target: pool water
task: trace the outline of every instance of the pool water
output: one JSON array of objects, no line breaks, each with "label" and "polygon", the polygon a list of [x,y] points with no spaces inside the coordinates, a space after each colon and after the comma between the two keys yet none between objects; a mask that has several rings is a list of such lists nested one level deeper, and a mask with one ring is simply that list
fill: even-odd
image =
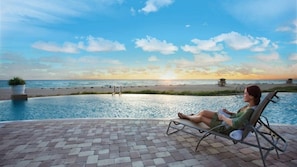
[{"label": "pool water", "polygon": [[[113,96],[108,94],[109,95],[83,95],[63,96],[51,97],[29,98],[28,101],[13,101],[9,100],[5,101],[0,101],[0,121],[31,120],[56,119],[81,118],[171,118],[176,117],[178,112],[182,112],[187,114],[200,112],[198,111],[205,109],[216,111],[221,108],[225,108],[231,111],[235,112],[245,104],[241,96],[184,96],[164,95],[126,94]],[[270,103],[265,110],[263,115],[269,118],[270,123],[283,124],[290,124],[297,125],[297,93],[277,93],[281,100],[277,103]],[[264,98],[267,94],[263,93]]]}]

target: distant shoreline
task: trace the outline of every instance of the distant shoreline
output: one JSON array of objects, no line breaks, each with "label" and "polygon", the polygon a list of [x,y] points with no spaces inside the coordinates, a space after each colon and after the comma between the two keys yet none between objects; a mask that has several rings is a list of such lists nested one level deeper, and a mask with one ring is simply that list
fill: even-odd
[{"label": "distant shoreline", "polygon": [[[29,88],[65,88],[88,87],[98,87],[119,86],[123,86],[127,87],[134,86],[148,86],[169,85],[173,86],[176,85],[217,85],[219,80],[215,79],[191,79],[169,80],[149,80],[151,79],[143,80],[125,80],[120,79],[116,80],[26,80],[26,87]],[[258,80],[260,79],[255,80],[231,79],[227,79],[226,82],[229,85],[238,84],[236,85],[249,84],[285,84],[288,82],[285,80]],[[0,89],[5,88],[9,88],[7,80],[0,80]],[[293,79],[292,84],[297,84],[296,81],[297,79]]]},{"label": "distant shoreline", "polygon": [[[234,84],[228,84],[225,86],[221,87],[217,85],[212,85],[207,84],[203,85],[167,85],[145,86],[131,86],[115,87],[115,92],[117,95],[120,89],[122,94],[159,94],[182,95],[210,95],[208,96],[215,95],[228,95],[242,92],[247,85],[241,84],[242,85]],[[103,86],[101,87],[85,87],[63,88],[26,88],[26,93],[28,96],[28,98],[38,97],[53,96],[72,95],[85,94],[112,94],[114,90],[114,87],[110,86]],[[297,84],[256,84],[261,88],[263,92],[271,91],[275,89],[286,92],[297,92]],[[11,92],[10,88],[0,88],[0,100],[7,100],[11,99]]]}]

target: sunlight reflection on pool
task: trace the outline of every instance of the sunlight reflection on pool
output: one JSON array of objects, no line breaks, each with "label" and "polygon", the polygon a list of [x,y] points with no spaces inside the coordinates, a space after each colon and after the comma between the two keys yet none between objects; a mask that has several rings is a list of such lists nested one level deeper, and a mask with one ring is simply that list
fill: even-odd
[{"label": "sunlight reflection on pool", "polygon": [[[231,111],[235,112],[245,104],[242,99],[242,97],[234,96],[184,96],[162,95],[146,95],[124,94],[115,96],[107,95],[87,95],[65,96],[53,97],[31,98],[26,101],[21,101],[13,102],[9,100],[0,102],[0,121],[25,120],[55,119],[76,118],[171,118],[176,117],[178,112],[183,112],[188,114],[197,112],[203,109],[207,109],[215,111],[221,108],[226,108]],[[263,114],[268,117],[271,123],[286,124],[297,124],[297,107],[296,103],[297,95],[296,93],[278,93],[278,94],[282,100],[275,104],[269,104]],[[266,96],[265,92],[262,96]]]}]

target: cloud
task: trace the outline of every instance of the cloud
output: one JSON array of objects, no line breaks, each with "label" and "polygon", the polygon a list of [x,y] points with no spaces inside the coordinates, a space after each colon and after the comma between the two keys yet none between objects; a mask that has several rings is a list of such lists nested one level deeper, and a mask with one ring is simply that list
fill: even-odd
[{"label": "cloud", "polygon": [[194,61],[192,60],[181,59],[179,60],[175,60],[177,67],[182,68],[194,68],[201,67],[206,68],[210,66],[219,65],[219,64],[227,61],[231,59],[229,56],[224,53],[213,53],[212,55],[210,54],[205,53],[201,53],[194,56]]},{"label": "cloud", "polygon": [[224,45],[228,46],[229,47],[234,50],[248,50],[248,49],[255,52],[261,52],[270,49],[275,50],[278,46],[274,43],[273,43],[268,39],[264,37],[254,37],[250,35],[242,35],[236,32],[232,32],[228,33],[224,33],[214,37],[207,40],[194,39],[190,41],[196,45],[185,45],[181,47],[184,51],[189,52],[195,54],[199,53],[202,51],[220,51],[224,49]]},{"label": "cloud", "polygon": [[147,0],[146,3],[145,7],[144,7],[140,10],[139,10],[140,12],[149,13],[158,11],[159,9],[165,6],[168,6],[172,4],[173,2],[173,0]]},{"label": "cloud", "polygon": [[228,55],[227,55],[223,53],[219,54],[220,53],[214,53],[214,55],[212,56],[208,54],[200,54],[195,56],[195,62],[201,64],[203,66],[218,65],[220,63],[225,62],[231,59],[230,58]]},{"label": "cloud", "polygon": [[65,42],[62,46],[58,46],[57,44],[50,42],[46,42],[38,41],[40,42],[35,42],[32,46],[32,47],[37,49],[46,51],[50,52],[54,52],[71,53],[78,53],[79,49],[78,51],[78,45],[68,42]]},{"label": "cloud", "polygon": [[294,40],[290,42],[293,44],[297,44],[297,19],[293,21],[288,25],[282,26],[281,26],[276,29],[277,32],[288,32],[293,34],[293,36]]},{"label": "cloud", "polygon": [[224,42],[230,47],[235,50],[239,50],[248,49],[257,44],[258,42],[257,40],[252,37],[253,36],[247,35],[245,36],[240,34],[236,32],[232,32],[228,33],[225,33],[220,35],[214,38],[218,42]]},{"label": "cloud", "polygon": [[293,44],[297,44],[297,39],[290,42]]},{"label": "cloud", "polygon": [[265,24],[271,21],[279,19],[284,18],[288,15],[294,14],[296,11],[296,1],[294,0],[285,0],[287,1],[279,0],[256,0],[244,1],[233,0],[229,1],[226,1],[222,2],[224,6],[224,7],[231,15],[232,16],[242,22],[248,23],[252,23]]},{"label": "cloud", "polygon": [[266,55],[263,55],[265,54],[255,56],[255,58],[261,61],[266,61],[264,62],[270,61],[274,61],[279,60],[279,54],[275,52],[274,53]]},{"label": "cloud", "polygon": [[289,60],[296,61],[297,61],[297,53],[293,53],[295,54],[290,55]]},{"label": "cloud", "polygon": [[109,9],[114,5],[121,5],[123,2],[123,0],[106,0],[90,1],[56,0],[47,1],[31,0],[6,0],[5,2],[1,2],[0,9],[0,25],[5,25],[0,28],[9,31],[17,29],[17,30],[22,31],[24,28],[29,27],[28,29],[35,28],[39,26],[45,29],[44,24],[50,24],[69,23],[71,19],[76,18],[80,18],[89,14],[106,14]]},{"label": "cloud", "polygon": [[136,12],[134,8],[132,6],[130,9],[130,12],[132,16],[136,15]]},{"label": "cloud", "polygon": [[264,79],[268,79],[279,78],[279,79],[284,78],[293,78],[297,77],[296,73],[295,73],[297,65],[297,64],[287,65],[289,64],[283,64],[281,61],[268,63],[264,61],[257,61],[259,62],[249,63],[243,64],[243,66],[247,66],[249,69],[250,74],[260,77]]},{"label": "cloud", "polygon": [[278,27],[276,30],[276,31],[283,32],[291,32],[295,34],[297,34],[297,19],[295,20],[293,20],[290,24],[283,26]]},{"label": "cloud", "polygon": [[178,49],[178,47],[177,47],[171,43],[167,43],[165,40],[161,41],[155,38],[148,36],[146,38],[140,39],[136,39],[135,44],[136,44],[136,48],[141,48],[145,51],[152,52],[159,52],[166,55],[170,54],[174,54]]},{"label": "cloud", "polygon": [[271,44],[271,48],[269,45],[271,43],[270,40],[266,39],[268,38],[261,37],[257,37],[256,40],[257,45],[255,45],[255,46],[251,48],[251,51],[257,52],[261,52],[266,51],[266,49],[270,47],[270,48],[277,49],[278,47],[279,46],[274,43]]},{"label": "cloud", "polygon": [[78,42],[77,44],[69,42],[65,42],[61,47],[57,44],[52,42],[45,42],[39,41],[32,44],[32,47],[37,49],[46,51],[51,52],[71,53],[78,53],[80,49],[81,50],[84,50],[90,52],[99,52],[118,51],[122,51],[126,50],[125,46],[116,41],[112,41],[104,39],[99,37],[97,38],[90,36],[89,35],[86,39],[87,43],[86,46],[83,41]]},{"label": "cloud", "polygon": [[[109,69],[114,68],[120,69],[123,65],[119,60],[113,59],[108,59],[97,56],[82,56],[78,57],[68,56],[61,56],[57,55],[51,56],[45,56],[38,58],[28,58],[27,56],[13,53],[5,53],[1,55],[0,67],[0,71],[5,71],[5,73],[0,73],[0,78],[4,79],[8,79],[14,76],[19,76],[28,79],[65,79],[92,78],[95,76],[104,75],[105,77],[110,75],[106,75]],[[121,71],[122,76],[126,71]]]},{"label": "cloud", "polygon": [[[1,19],[8,21],[7,19],[14,19],[12,21],[23,21],[27,19],[38,20],[44,22],[48,22],[53,23],[57,21],[61,21],[63,17],[75,17],[83,15],[86,12],[94,10],[94,11],[99,12],[108,7],[119,4],[120,6],[124,0],[108,0],[88,1],[90,2],[82,1],[63,0],[63,1],[58,0],[44,1],[40,2],[39,0],[28,0],[24,1],[20,0],[9,0],[1,4],[1,9],[0,13],[1,15]],[[98,10],[98,8],[101,9],[102,10]]]},{"label": "cloud", "polygon": [[49,65],[42,63],[36,59],[27,58],[22,55],[14,53],[3,53],[5,54],[1,54],[0,69],[0,71],[5,71],[5,73],[0,73],[0,77],[4,79],[6,79],[10,78],[14,76],[19,76],[26,79],[33,78],[42,78],[42,76],[50,76],[47,74],[47,70],[49,67]]},{"label": "cloud", "polygon": [[1,8],[0,12],[1,18],[1,24],[28,24],[32,23],[35,24],[38,22],[43,24],[46,23],[51,23],[64,22],[66,18],[71,17],[75,17],[80,16],[83,11],[87,10],[85,5],[79,2],[73,3],[69,3],[69,1],[45,1],[41,2],[36,0],[28,0],[24,1],[16,0],[11,0],[1,4]]},{"label": "cloud", "polygon": [[150,56],[148,59],[149,62],[153,62],[158,61],[158,58],[155,56]]},{"label": "cloud", "polygon": [[91,36],[87,37],[87,46],[82,46],[85,44],[80,44],[83,45],[79,47],[81,47],[87,51],[92,52],[112,51],[122,51],[126,50],[125,46],[116,41],[112,41],[101,38],[95,38]]},{"label": "cloud", "polygon": [[288,32],[292,30],[293,29],[289,26],[281,26],[282,27],[278,27],[276,30],[276,31],[281,32]]},{"label": "cloud", "polygon": [[195,44],[197,45],[193,46],[187,45],[181,47],[184,51],[193,53],[194,54],[200,53],[202,51],[219,51],[223,49],[223,46],[221,44],[217,44],[217,42],[216,40],[212,38],[213,39],[206,40],[194,39],[190,41]]}]

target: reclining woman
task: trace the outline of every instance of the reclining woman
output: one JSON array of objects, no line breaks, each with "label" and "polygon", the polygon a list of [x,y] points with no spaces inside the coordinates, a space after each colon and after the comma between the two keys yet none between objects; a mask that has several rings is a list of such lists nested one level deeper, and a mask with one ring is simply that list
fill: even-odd
[{"label": "reclining woman", "polygon": [[225,109],[223,109],[219,112],[217,112],[206,110],[201,111],[197,114],[186,115],[182,113],[178,113],[179,118],[183,119],[187,119],[195,123],[199,123],[202,122],[204,123],[211,128],[213,128],[223,123],[227,126],[223,126],[215,130],[221,133],[228,134],[232,131],[235,130],[239,129],[243,129],[246,124],[247,124],[252,113],[256,107],[260,102],[261,95],[261,91],[259,87],[255,85],[253,85],[245,88],[244,92],[243,101],[248,103],[248,104],[237,111],[237,113],[233,113]]}]

